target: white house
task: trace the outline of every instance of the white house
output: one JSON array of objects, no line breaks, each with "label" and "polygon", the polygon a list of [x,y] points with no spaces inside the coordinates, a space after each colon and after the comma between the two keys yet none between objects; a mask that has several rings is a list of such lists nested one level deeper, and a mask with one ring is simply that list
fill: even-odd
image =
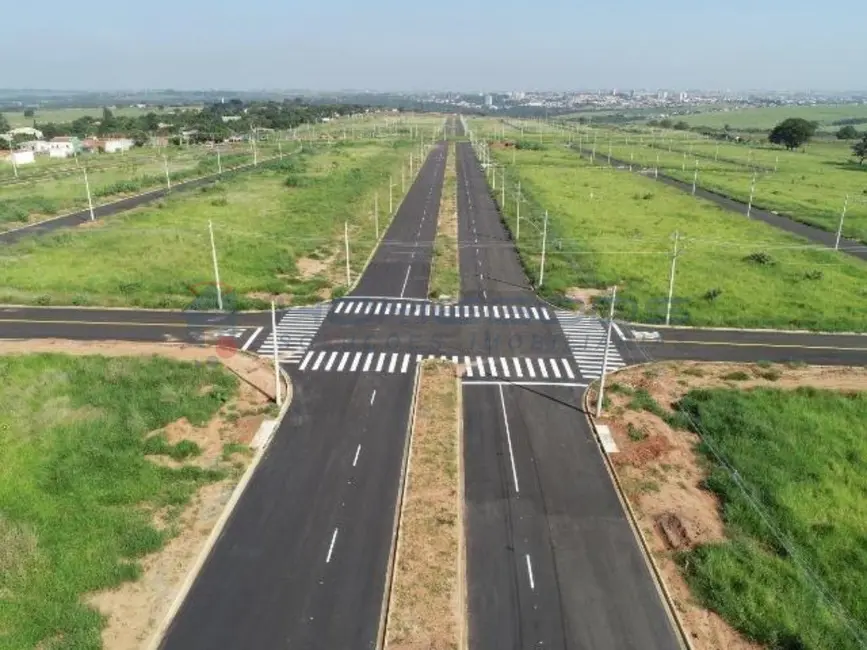
[{"label": "white house", "polygon": [[10,156],[8,153],[4,158],[9,162],[18,165],[22,165],[31,164],[35,162],[34,152],[30,151],[13,151]]},{"label": "white house", "polygon": [[65,158],[73,155],[78,149],[79,144],[77,138],[72,137],[58,136],[48,142],[49,150],[48,148],[49,157],[54,158]]},{"label": "white house", "polygon": [[107,139],[103,141],[103,149],[105,153],[113,153],[126,151],[130,149],[134,146],[134,141],[127,138],[114,138],[112,139]]},{"label": "white house", "polygon": [[25,151],[30,151],[36,154],[47,154],[50,150],[49,143],[41,140],[32,140],[30,141],[23,142],[18,145],[20,150]]}]

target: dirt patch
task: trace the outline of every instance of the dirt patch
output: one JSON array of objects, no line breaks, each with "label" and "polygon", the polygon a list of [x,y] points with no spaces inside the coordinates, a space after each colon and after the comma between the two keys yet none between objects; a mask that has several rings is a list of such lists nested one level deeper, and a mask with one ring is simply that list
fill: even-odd
[{"label": "dirt patch", "polygon": [[655,414],[627,409],[633,390],[645,389],[666,412],[691,389],[736,387],[746,389],[760,386],[787,389],[808,386],[830,390],[867,391],[867,369],[835,367],[791,367],[781,364],[748,364],[672,362],[632,368],[612,375],[610,386],[618,386],[607,393],[610,403],[600,422],[608,425],[620,451],[609,456],[674,602],[679,617],[696,650],[757,650],[760,646],[744,639],[719,616],[701,607],[694,599],[674,560],[675,552],[725,539],[718,498],[702,488],[706,473],[696,449],[700,438],[691,432],[673,429]]},{"label": "dirt patch", "polygon": [[391,650],[445,650],[459,647],[465,614],[461,601],[460,569],[461,509],[461,476],[459,470],[458,388],[454,364],[430,360],[423,365],[419,382],[405,497],[401,514],[401,522],[386,631],[386,649]]},{"label": "dirt patch", "polygon": [[245,294],[246,297],[257,300],[268,302],[274,301],[277,307],[282,307],[291,306],[294,298],[293,294],[285,293],[273,294],[265,292],[252,292]]},{"label": "dirt patch", "polygon": [[329,262],[305,257],[297,260],[296,265],[301,278],[306,280],[323,273],[328,268]]},{"label": "dirt patch", "polygon": [[592,309],[592,301],[595,297],[607,295],[609,291],[597,289],[574,287],[566,288],[565,295],[569,300],[574,302],[580,311],[588,311]]}]

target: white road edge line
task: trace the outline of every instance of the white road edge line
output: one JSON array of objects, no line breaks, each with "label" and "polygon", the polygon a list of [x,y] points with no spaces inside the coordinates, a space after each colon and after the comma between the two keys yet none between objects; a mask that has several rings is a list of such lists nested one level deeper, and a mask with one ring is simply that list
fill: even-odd
[{"label": "white road edge line", "polygon": [[255,331],[246,342],[241,349],[243,351],[247,351],[250,346],[254,340],[258,337],[261,332],[263,331],[264,327],[258,327]]},{"label": "white road edge line", "polygon": [[326,564],[330,563],[333,551],[338,533],[338,529],[337,526],[334,530],[326,560]]},{"label": "white road edge line", "polygon": [[617,333],[621,340],[626,340],[626,338],[616,322],[612,322],[612,326],[613,328]]},{"label": "white road edge line", "polygon": [[535,585],[533,572],[530,555],[526,553],[526,561],[527,567],[530,586],[533,591],[535,590]]},{"label": "white road edge line", "polygon": [[499,384],[499,391],[506,432],[512,472],[514,481],[516,493],[520,493],[512,443],[511,438],[509,425],[507,417],[503,391],[502,384]]}]

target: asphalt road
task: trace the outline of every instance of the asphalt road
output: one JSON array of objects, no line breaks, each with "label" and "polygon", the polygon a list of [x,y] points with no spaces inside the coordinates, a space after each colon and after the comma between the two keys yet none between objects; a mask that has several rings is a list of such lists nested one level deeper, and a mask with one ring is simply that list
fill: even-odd
[{"label": "asphalt road", "polygon": [[[254,168],[253,163],[226,170],[222,175],[215,174],[176,183],[172,185],[171,190],[164,188],[153,190],[130,197],[94,206],[94,218],[99,218],[115,215],[158,200],[176,192],[189,190],[204,186],[242,171],[246,171]],[[10,231],[0,233],[0,243],[14,243],[26,237],[39,236],[62,229],[75,227],[90,221],[90,212],[88,208]],[[280,158],[272,158],[258,163],[261,167]]]},{"label": "asphalt road", "polygon": [[[813,226],[797,221],[793,218],[766,211],[753,205],[750,211],[750,218],[764,222],[779,229],[830,248],[834,248],[837,233],[823,230]],[[747,205],[730,197],[698,187],[694,195],[712,202],[727,210],[741,214],[746,218]],[[867,261],[867,245],[855,240],[840,238],[840,251]],[[692,184],[660,173],[657,178],[659,182],[688,193],[692,194]],[[630,162],[610,158],[612,165],[628,170]],[[574,148],[585,156],[590,156],[591,151],[584,149]],[[596,160],[607,160],[607,156],[601,156],[597,152]],[[636,165],[636,170],[642,169]],[[644,177],[650,177],[645,172]]]},{"label": "asphalt road", "polygon": [[[464,384],[464,451],[466,502],[469,644],[472,649],[570,648],[666,650],[679,649],[678,640],[663,607],[652,576],[643,559],[580,404],[583,387],[516,386],[507,381],[495,384]],[[529,303],[536,302],[469,144],[458,144],[458,200],[462,297],[508,299]],[[524,326],[529,332],[543,324]]]},{"label": "asphalt road", "polygon": [[[291,410],[277,431],[269,449],[168,632],[162,648],[182,650],[297,648],[307,650],[376,647],[384,598],[413,387],[412,374],[305,373],[293,371],[294,396]],[[404,297],[426,296],[436,218],[445,165],[445,147],[439,144],[427,159],[354,294]],[[332,323],[333,312],[321,326],[313,345],[326,348],[341,343],[342,328]],[[356,324],[353,328],[362,335],[366,327]]]}]

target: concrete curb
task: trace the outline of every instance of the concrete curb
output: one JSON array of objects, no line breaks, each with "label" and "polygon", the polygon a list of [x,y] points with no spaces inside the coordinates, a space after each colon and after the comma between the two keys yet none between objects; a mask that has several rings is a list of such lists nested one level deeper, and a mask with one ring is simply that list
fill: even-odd
[{"label": "concrete curb", "polygon": [[458,530],[458,613],[460,617],[460,624],[458,650],[467,650],[469,646],[468,635],[468,593],[467,570],[466,531],[466,507],[465,472],[463,452],[464,448],[463,385],[462,376],[456,372],[457,394],[456,416],[457,422],[457,462],[459,483],[458,488],[458,509],[459,513]]},{"label": "concrete curb", "polygon": [[[677,632],[678,640],[682,650],[695,650],[683,625],[678,615],[676,606],[666,586],[661,573],[653,557],[646,539],[640,528],[635,514],[624,493],[622,485],[612,464],[609,456],[605,451],[596,427],[595,418],[591,416],[589,401],[590,389],[598,383],[598,379],[585,389],[582,398],[585,417],[593,433],[597,443],[597,448],[604,461],[605,467],[614,487],[619,501],[641,550],[642,555],[649,569],[655,585],[665,606],[666,613],[673,628]],[[631,369],[641,365],[650,365],[655,362],[644,364],[638,364],[621,369],[623,370]],[[607,374],[608,379],[617,372]]]},{"label": "concrete curb", "polygon": [[376,643],[376,650],[382,650],[385,646],[393,583],[394,571],[398,558],[398,538],[403,519],[403,506],[408,483],[407,479],[410,469],[410,453],[417,412],[417,395],[421,371],[421,364],[417,364],[413,384],[410,414],[407,425],[398,493],[391,545],[390,546],[385,585],[379,623],[379,630]]},{"label": "concrete curb", "polygon": [[776,329],[772,328],[747,328],[725,327],[712,327],[681,325],[671,325],[625,321],[619,321],[630,327],[677,330],[724,332],[743,332],[760,333],[783,334],[794,334],[832,336],[856,336],[867,337],[867,333],[863,332],[841,332],[817,330]]},{"label": "concrete curb", "polygon": [[286,385],[286,397],[270,434],[256,451],[253,459],[236,485],[219,518],[198,555],[195,562],[188,572],[174,600],[159,626],[151,636],[146,646],[147,650],[158,650],[175,617],[182,606],[202,568],[221,535],[237,504],[255,472],[266,453],[274,434],[283,420],[291,404],[293,395],[291,379],[281,366],[280,371]]}]

